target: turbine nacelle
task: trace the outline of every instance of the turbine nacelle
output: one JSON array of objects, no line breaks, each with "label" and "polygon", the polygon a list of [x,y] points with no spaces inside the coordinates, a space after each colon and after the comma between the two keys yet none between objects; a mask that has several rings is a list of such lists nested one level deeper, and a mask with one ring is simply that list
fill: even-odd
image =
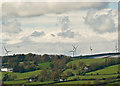
[{"label": "turbine nacelle", "polygon": [[73,53],[73,58],[74,56],[74,55],[78,46],[72,45],[73,49],[70,51],[68,51]]}]

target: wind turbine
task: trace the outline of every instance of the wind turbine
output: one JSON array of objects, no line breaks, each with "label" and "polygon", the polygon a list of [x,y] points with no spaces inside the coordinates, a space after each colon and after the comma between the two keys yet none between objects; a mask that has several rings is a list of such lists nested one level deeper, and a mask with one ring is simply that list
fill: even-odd
[{"label": "wind turbine", "polygon": [[117,42],[115,46],[116,54],[118,51],[118,49]]},{"label": "wind turbine", "polygon": [[72,45],[73,49],[70,51],[68,51],[73,53],[73,58],[75,54],[78,46]]},{"label": "wind turbine", "polygon": [[5,53],[6,51],[5,56],[8,55],[9,51],[10,52],[12,51],[7,50],[5,47],[4,45]]},{"label": "wind turbine", "polygon": [[75,54],[78,46],[71,45],[73,46],[74,53],[75,51]]},{"label": "wind turbine", "polygon": [[90,45],[90,51],[92,56],[92,50],[93,50]]}]

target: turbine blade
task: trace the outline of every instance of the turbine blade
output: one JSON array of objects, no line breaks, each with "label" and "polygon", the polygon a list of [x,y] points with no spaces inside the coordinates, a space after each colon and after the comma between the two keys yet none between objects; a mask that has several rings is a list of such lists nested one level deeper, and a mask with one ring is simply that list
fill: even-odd
[{"label": "turbine blade", "polygon": [[76,46],[72,45],[74,49],[76,48],[74,47]]},{"label": "turbine blade", "polygon": [[4,45],[5,52],[6,51],[7,53],[7,50]]}]

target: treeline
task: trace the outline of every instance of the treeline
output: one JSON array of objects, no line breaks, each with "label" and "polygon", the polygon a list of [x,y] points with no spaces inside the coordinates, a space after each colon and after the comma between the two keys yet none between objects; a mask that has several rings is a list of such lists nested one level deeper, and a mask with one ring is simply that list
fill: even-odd
[{"label": "treeline", "polygon": [[50,62],[50,65],[51,69],[55,70],[59,68],[58,72],[59,71],[63,71],[61,70],[64,69],[66,63],[70,61],[71,61],[70,57],[63,55],[48,55],[46,54],[42,55],[38,55],[30,53],[28,54],[19,54],[11,56],[5,56],[2,58],[2,62],[3,66],[9,68],[13,68],[13,71],[16,72],[22,72],[20,73],[31,71],[42,69],[41,68],[40,64],[39,66],[38,64],[46,62]]}]

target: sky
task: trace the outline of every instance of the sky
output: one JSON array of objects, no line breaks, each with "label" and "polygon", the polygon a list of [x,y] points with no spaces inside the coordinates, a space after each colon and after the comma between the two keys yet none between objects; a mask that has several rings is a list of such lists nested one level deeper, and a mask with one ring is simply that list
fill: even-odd
[{"label": "sky", "polygon": [[[72,45],[78,46],[77,51],[74,55],[81,55],[90,54],[90,45],[93,49],[92,53],[94,54],[98,53],[111,52],[115,52],[115,47],[117,43],[118,39],[118,3],[116,2],[109,2],[111,3],[105,2],[14,2],[8,3],[10,2],[6,2],[2,4],[2,33],[1,31],[2,39],[0,40],[0,44],[6,47],[8,50],[13,51],[8,54],[36,53],[34,54],[62,54],[71,56],[73,54],[70,52],[72,49]],[[3,47],[1,55],[5,55],[5,51]]]}]

